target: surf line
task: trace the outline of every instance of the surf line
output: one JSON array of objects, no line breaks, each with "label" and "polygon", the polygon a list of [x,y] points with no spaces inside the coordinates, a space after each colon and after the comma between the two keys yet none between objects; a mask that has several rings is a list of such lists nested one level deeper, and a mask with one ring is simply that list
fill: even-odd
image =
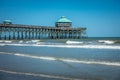
[{"label": "surf line", "polygon": [[12,53],[4,52],[0,52],[0,54],[15,55],[13,56],[23,57],[30,58],[43,60],[56,61],[61,61],[65,62],[76,63],[89,64],[97,64],[102,65],[115,66],[120,66],[120,63],[118,62],[114,62],[100,61],[84,61],[86,60],[82,61],[84,60],[71,59],[67,58],[68,59],[60,58],[53,57],[41,56],[37,56],[25,54],[19,53]]},{"label": "surf line", "polygon": [[120,46],[117,46],[113,45],[115,46],[109,45],[56,45],[50,44],[52,45],[44,44],[7,44],[9,43],[2,44],[1,42],[0,46],[6,46],[4,45],[13,46],[28,46],[41,47],[51,47],[64,48],[79,48],[92,49],[119,49],[120,51]]},{"label": "surf line", "polygon": [[12,74],[24,75],[29,76],[39,77],[50,78],[57,79],[70,80],[82,80],[84,79],[80,79],[68,77],[60,76],[53,75],[43,74],[34,73],[26,72],[22,72],[12,71],[0,69],[0,73],[1,72]]}]

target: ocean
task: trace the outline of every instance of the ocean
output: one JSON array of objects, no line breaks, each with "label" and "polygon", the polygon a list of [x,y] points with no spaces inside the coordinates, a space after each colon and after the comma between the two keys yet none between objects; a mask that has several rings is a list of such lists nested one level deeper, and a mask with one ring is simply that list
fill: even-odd
[{"label": "ocean", "polygon": [[41,40],[0,40],[0,80],[120,80],[120,38],[89,38],[87,39],[75,39],[49,40],[45,39]]}]

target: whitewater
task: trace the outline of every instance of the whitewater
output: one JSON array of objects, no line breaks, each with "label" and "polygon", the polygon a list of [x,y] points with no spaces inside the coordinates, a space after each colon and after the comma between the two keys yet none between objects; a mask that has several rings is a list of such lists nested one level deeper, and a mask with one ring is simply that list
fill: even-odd
[{"label": "whitewater", "polygon": [[0,46],[28,46],[39,47],[43,46],[44,47],[56,47],[60,48],[58,47],[63,48],[85,48],[98,49],[120,49],[120,46],[114,45],[85,45],[87,44],[81,45],[69,45],[63,44],[65,45],[61,44],[63,45],[59,44],[58,45],[56,44],[48,44],[50,45],[46,44],[22,44],[16,43],[18,44],[14,43],[11,44],[7,43],[1,43]]}]

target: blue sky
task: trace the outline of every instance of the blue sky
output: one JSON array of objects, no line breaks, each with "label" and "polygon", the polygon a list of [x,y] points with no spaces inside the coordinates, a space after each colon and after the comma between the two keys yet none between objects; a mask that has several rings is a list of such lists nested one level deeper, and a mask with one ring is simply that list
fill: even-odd
[{"label": "blue sky", "polygon": [[24,24],[49,26],[54,26],[56,20],[57,21],[61,16],[65,16],[73,22],[73,27],[87,27],[87,33],[89,37],[120,37],[120,1],[118,0],[0,0],[0,23],[2,23],[2,21],[6,19],[10,19],[16,24]]}]

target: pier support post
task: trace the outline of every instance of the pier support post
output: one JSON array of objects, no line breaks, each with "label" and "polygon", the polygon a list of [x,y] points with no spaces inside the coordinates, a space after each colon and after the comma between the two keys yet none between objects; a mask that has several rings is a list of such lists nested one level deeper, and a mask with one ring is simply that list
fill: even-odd
[{"label": "pier support post", "polygon": [[0,27],[0,40],[2,40],[2,27]]}]

